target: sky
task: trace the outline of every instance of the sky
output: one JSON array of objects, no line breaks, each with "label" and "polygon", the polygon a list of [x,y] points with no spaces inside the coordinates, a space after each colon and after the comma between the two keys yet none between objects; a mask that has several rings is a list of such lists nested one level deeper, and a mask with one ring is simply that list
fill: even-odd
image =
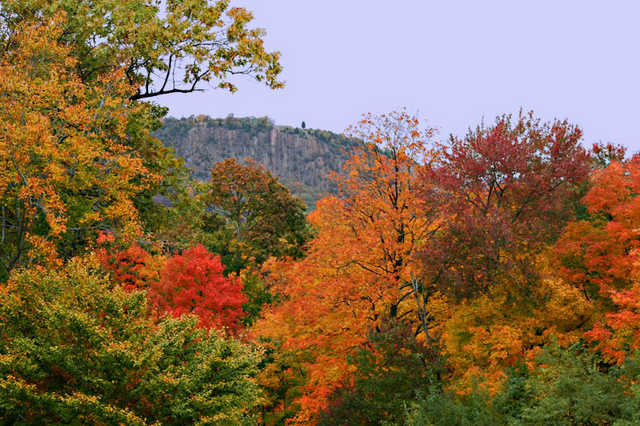
[{"label": "sky", "polygon": [[341,132],[367,112],[384,113],[405,107],[420,118],[425,126],[438,128],[441,137],[460,135],[481,122],[490,123],[500,114],[532,109],[543,120],[566,119],[584,129],[584,145],[600,141],[622,144],[632,152],[640,151],[640,1],[499,0],[235,0],[232,5],[246,7],[254,13],[254,26],[267,30],[266,49],[281,51],[285,89],[273,91],[246,76],[238,80],[239,91],[233,94],[217,89],[185,95],[168,95],[159,100],[176,117],[204,114],[214,117],[270,116],[279,125],[299,126],[303,120],[308,127]]}]

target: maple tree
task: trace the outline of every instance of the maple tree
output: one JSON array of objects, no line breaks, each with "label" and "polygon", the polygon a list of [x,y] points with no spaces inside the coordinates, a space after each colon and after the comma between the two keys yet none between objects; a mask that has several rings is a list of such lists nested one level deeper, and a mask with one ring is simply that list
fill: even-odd
[{"label": "maple tree", "polygon": [[498,118],[496,124],[488,128],[480,127],[470,132],[462,139],[452,136],[448,143],[441,145],[434,161],[422,170],[423,179],[431,184],[423,195],[427,200],[434,195],[448,198],[446,213],[451,218],[430,245],[426,246],[423,259],[428,275],[427,280],[441,290],[464,297],[504,281],[525,289],[535,285],[536,273],[530,266],[535,264],[534,257],[545,244],[553,241],[572,214],[573,202],[579,195],[578,190],[590,171],[589,155],[580,144],[582,131],[566,121],[542,122],[534,118],[532,113],[526,114],[521,113],[518,117],[504,116]]},{"label": "maple tree", "polygon": [[206,250],[203,246],[198,245],[168,259],[160,271],[160,281],[152,283],[149,293],[150,300],[157,307],[160,312],[167,312],[176,317],[186,314],[196,314],[199,320],[199,326],[206,328],[226,329],[232,332],[240,328],[243,315],[242,305],[248,300],[242,291],[242,282],[237,278],[225,277],[223,273],[224,269],[219,256],[214,255]]},{"label": "maple tree", "polygon": [[342,193],[340,197],[328,197],[320,201],[308,219],[318,234],[310,243],[306,257],[297,262],[272,261],[265,266],[270,284],[284,301],[266,312],[265,319],[258,322],[254,328],[255,333],[281,342],[284,351],[311,351],[312,359],[303,364],[306,374],[306,382],[297,401],[301,407],[295,421],[308,421],[325,407],[327,398],[334,387],[354,369],[346,363],[346,356],[366,342],[368,330],[383,318],[411,315],[411,304],[401,305],[402,301],[412,300],[403,296],[403,284],[410,279],[416,267],[413,255],[436,225],[434,210],[427,208],[412,192],[418,162],[429,158],[426,143],[432,134],[432,130],[420,131],[418,120],[402,111],[377,117],[367,115],[358,127],[352,128],[352,135],[363,139],[363,145],[346,164],[344,174],[335,177]]},{"label": "maple tree", "polygon": [[[129,243],[116,240],[113,234],[99,233],[96,254],[103,268],[110,273],[111,280],[127,291],[136,291],[145,290],[149,298],[152,309],[152,317],[161,318],[167,315],[177,317],[184,315],[194,315],[198,317],[200,327],[211,328],[233,332],[238,330],[245,315],[243,308],[248,300],[243,288],[244,281],[237,277],[226,277],[223,273],[224,267],[219,256],[214,255],[200,245],[189,248],[178,254],[169,257],[151,253],[136,243]],[[246,277],[246,281],[254,287],[260,286],[253,277]],[[259,293],[259,289],[253,288],[253,292]]]},{"label": "maple tree", "polygon": [[420,168],[421,178],[428,183],[421,188],[421,197],[429,201],[435,196],[447,200],[439,204],[441,214],[447,218],[421,251],[423,305],[431,320],[432,333],[437,336],[450,370],[449,388],[467,395],[479,379],[490,392],[497,392],[505,378],[505,368],[517,362],[531,362],[541,348],[556,337],[566,344],[574,342],[581,337],[580,328],[589,322],[592,306],[580,292],[557,277],[549,266],[547,248],[561,232],[564,223],[573,217],[578,198],[591,168],[590,156],[580,145],[581,130],[565,122],[542,123],[530,113],[516,117],[502,116],[489,128],[479,127],[462,139],[452,136],[446,144],[439,144],[433,161]]},{"label": "maple tree", "polygon": [[612,162],[606,169],[595,171],[591,179],[593,186],[582,200],[587,206],[588,218],[570,223],[556,246],[560,262],[559,272],[568,280],[583,290],[591,297],[601,295],[606,297],[607,292],[613,289],[623,289],[630,286],[635,256],[630,254],[638,247],[637,227],[640,222],[640,211],[636,195],[640,185],[640,158],[634,157],[627,162]]},{"label": "maple tree", "polygon": [[592,341],[608,362],[622,363],[635,350],[640,349],[640,330],[637,326],[640,297],[638,282],[638,252],[640,241],[638,237],[638,225],[640,221],[640,201],[637,196],[640,185],[640,158],[635,156],[626,161],[612,161],[606,168],[593,172],[592,186],[583,199],[589,216],[581,220],[570,223],[555,247],[559,274],[599,305],[594,312],[595,322],[593,328],[586,333],[586,337]]}]

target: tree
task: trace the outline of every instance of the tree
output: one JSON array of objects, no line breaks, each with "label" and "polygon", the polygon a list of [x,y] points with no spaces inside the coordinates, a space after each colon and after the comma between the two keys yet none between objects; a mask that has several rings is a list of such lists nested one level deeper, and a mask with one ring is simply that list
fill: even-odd
[{"label": "tree", "polygon": [[440,387],[439,375],[444,371],[439,371],[438,353],[418,342],[411,327],[396,320],[389,320],[382,323],[378,330],[370,330],[367,343],[361,348],[359,353],[349,359],[349,363],[356,368],[354,374],[338,387],[330,397],[328,407],[320,416],[319,425],[356,424],[378,425],[382,419],[390,424],[400,424],[403,419],[405,402],[414,400],[419,392],[427,392],[434,387]]},{"label": "tree", "polygon": [[66,16],[61,32],[56,37],[59,43],[70,48],[70,55],[78,60],[76,67],[83,82],[92,82],[100,79],[103,74],[123,69],[123,76],[132,87],[128,95],[132,100],[149,98],[170,93],[186,93],[202,90],[203,83],[214,82],[217,87],[235,91],[236,87],[229,78],[239,74],[250,75],[272,88],[283,87],[278,79],[281,69],[278,52],[267,52],[263,45],[264,30],[249,28],[252,14],[244,8],[230,8],[228,0],[199,1],[115,0],[81,0],[73,3],[63,0],[35,0],[27,2],[20,0],[2,0],[0,17],[4,34],[9,34],[23,22],[45,22],[61,12]]},{"label": "tree", "polygon": [[242,282],[237,278],[225,277],[223,273],[224,269],[219,256],[215,256],[209,252],[202,246],[198,245],[168,259],[162,268],[159,282],[152,283],[149,292],[150,299],[160,312],[167,312],[176,317],[186,314],[195,314],[199,319],[199,327],[224,329],[234,332],[241,326],[241,321],[244,314],[241,306],[248,300],[242,291]]},{"label": "tree", "polygon": [[130,245],[116,243],[114,235],[110,233],[99,232],[97,242],[98,248],[94,251],[103,268],[107,270],[111,275],[111,280],[120,285],[127,291],[136,291],[149,289],[153,283],[159,281],[159,269],[155,260],[150,253],[135,243]]},{"label": "tree", "polygon": [[0,225],[2,229],[0,243],[0,279],[5,278],[14,267],[44,260],[52,261],[74,255],[96,229],[114,229],[135,233],[139,228],[138,216],[132,201],[134,195],[148,186],[157,176],[145,168],[139,155],[127,147],[129,115],[138,113],[138,106],[132,104],[122,95],[132,89],[123,79],[121,69],[100,74],[99,81],[89,87],[76,74],[77,61],[70,56],[70,48],[55,42],[62,34],[61,17],[49,22],[18,27],[7,42],[10,47],[0,60],[0,117],[3,123],[0,135]]},{"label": "tree", "polygon": [[432,316],[432,333],[438,336],[443,358],[447,361],[448,373],[446,377],[448,389],[467,396],[478,387],[493,394],[500,392],[508,378],[506,372],[514,366],[523,363],[533,368],[537,356],[544,347],[553,342],[565,347],[580,341],[584,336],[584,328],[591,324],[594,306],[577,288],[555,276],[554,271],[546,265],[536,265],[541,276],[535,288],[530,290],[523,298],[508,292],[501,286],[493,286],[487,292],[466,300],[456,302],[451,298],[431,297],[427,306]]},{"label": "tree", "polygon": [[637,381],[639,372],[637,357],[621,367],[601,368],[600,359],[579,344],[575,344],[565,350],[556,345],[549,345],[537,358],[531,369],[523,365],[510,369],[504,388],[497,394],[492,396],[478,388],[469,396],[461,397],[434,389],[409,403],[404,425],[445,425],[544,424],[564,425],[577,424],[634,424],[638,422],[640,403]]},{"label": "tree", "polygon": [[499,117],[495,125],[488,128],[480,127],[462,139],[452,136],[447,143],[438,146],[433,160],[420,170],[424,183],[420,196],[429,202],[439,198],[440,214],[446,219],[419,254],[422,261],[422,311],[431,313],[432,333],[440,337],[440,344],[450,370],[450,388],[468,395],[478,379],[490,392],[497,392],[505,378],[504,369],[517,362],[531,361],[539,349],[557,333],[563,344],[573,343],[582,336],[580,328],[588,322],[592,306],[579,292],[555,276],[548,264],[546,249],[559,235],[563,225],[571,218],[582,187],[591,168],[589,155],[580,145],[581,131],[565,122],[542,123],[530,113],[514,120],[509,116]]},{"label": "tree", "polygon": [[578,190],[590,171],[589,154],[580,146],[581,130],[565,121],[542,122],[533,118],[533,113],[521,114],[514,121],[510,115],[498,117],[496,124],[488,128],[479,127],[462,139],[452,136],[447,144],[441,145],[435,160],[423,170],[423,179],[431,184],[423,195],[427,200],[434,196],[444,197],[448,200],[446,214],[451,218],[435,239],[424,249],[423,260],[428,273],[427,281],[436,285],[439,289],[459,297],[469,296],[498,283],[507,282],[514,288],[527,289],[536,285],[535,257],[545,245],[554,241],[573,212],[573,206],[579,195]]},{"label": "tree", "polygon": [[327,399],[335,387],[349,376],[353,369],[346,361],[347,355],[356,353],[367,340],[367,332],[378,325],[382,318],[413,319],[412,300],[405,295],[404,283],[416,272],[418,265],[413,256],[437,226],[435,210],[417,198],[413,193],[418,162],[429,158],[425,143],[433,131],[420,131],[418,120],[402,112],[377,117],[367,115],[353,133],[364,140],[362,149],[355,153],[347,163],[343,174],[336,177],[341,191],[340,197],[328,197],[320,201],[309,219],[316,231],[316,236],[310,243],[306,257],[298,261],[271,261],[264,266],[268,281],[283,302],[271,308],[253,329],[256,334],[280,342],[284,352],[294,351],[302,354],[306,381],[296,402],[302,407],[295,421],[309,421],[326,407]]},{"label": "tree", "polygon": [[0,419],[4,423],[52,424],[72,422],[117,424],[220,423],[241,424],[251,420],[252,410],[260,401],[260,392],[253,380],[260,355],[239,342],[196,328],[196,318],[168,319],[155,324],[149,316],[146,299],[143,292],[127,292],[105,280],[92,259],[75,259],[56,271],[36,267],[12,275],[7,285],[0,288]]},{"label": "tree", "polygon": [[115,240],[113,234],[100,233],[96,253],[103,268],[110,273],[111,280],[127,291],[136,291],[145,290],[150,300],[154,315],[158,320],[167,316],[179,317],[186,314],[198,316],[200,327],[213,328],[234,332],[238,330],[245,315],[243,307],[248,301],[243,288],[244,281],[249,283],[251,295],[261,303],[248,313],[255,317],[265,300],[261,300],[263,293],[257,276],[249,275],[242,281],[237,277],[225,277],[223,273],[224,267],[221,263],[219,256],[215,256],[200,245],[185,250],[180,254],[169,257],[157,254],[153,255],[138,244]]},{"label": "tree", "polygon": [[621,363],[636,350],[640,348],[640,330],[637,326],[639,317],[640,288],[638,284],[638,251],[640,247],[638,228],[640,221],[640,206],[637,194],[640,189],[640,158],[636,155],[626,162],[612,161],[606,168],[596,171],[592,177],[592,186],[583,199],[587,209],[585,218],[570,223],[555,247],[556,263],[560,275],[591,299],[597,307],[593,313],[595,323],[593,329],[586,333],[586,337],[595,344],[607,362]]},{"label": "tree", "polygon": [[304,213],[305,207],[301,201],[290,194],[289,190],[261,166],[248,159],[243,166],[234,159],[228,159],[218,163],[212,169],[208,190],[203,199],[207,212],[204,218],[204,231],[214,235],[210,244],[213,251],[221,254],[228,271],[238,272],[249,265],[261,265],[269,256],[298,258],[303,255],[306,242],[310,239],[311,235]]},{"label": "tree", "polygon": [[[229,8],[229,1],[170,1],[161,3],[155,0],[82,0],[78,2],[39,0],[30,1],[2,0],[0,4],[0,36],[3,48],[2,69],[5,95],[1,118],[7,123],[0,152],[12,161],[1,166],[10,170],[0,188],[10,188],[4,204],[0,279],[5,279],[10,269],[38,258],[69,258],[79,253],[98,229],[120,232],[165,231],[186,211],[192,210],[188,175],[182,163],[149,132],[158,128],[167,109],[153,104],[135,101],[164,94],[202,90],[202,84],[209,81],[233,91],[235,87],[229,78],[237,74],[251,75],[273,88],[280,87],[278,53],[265,52],[261,30],[250,29],[251,13],[241,8]],[[169,196],[174,207],[161,207],[153,199],[158,194]],[[31,194],[16,201],[15,194],[19,187],[31,189]],[[41,254],[33,255],[35,246]]]},{"label": "tree", "polygon": [[614,289],[627,289],[632,283],[632,272],[637,257],[631,253],[640,247],[637,232],[640,216],[639,200],[636,195],[640,189],[640,157],[635,156],[627,162],[612,162],[607,168],[595,172],[592,178],[592,187],[583,199],[587,207],[588,216],[584,219],[570,223],[556,246],[556,252],[559,256],[559,271],[562,276],[582,290],[590,297],[607,296],[608,292]]}]

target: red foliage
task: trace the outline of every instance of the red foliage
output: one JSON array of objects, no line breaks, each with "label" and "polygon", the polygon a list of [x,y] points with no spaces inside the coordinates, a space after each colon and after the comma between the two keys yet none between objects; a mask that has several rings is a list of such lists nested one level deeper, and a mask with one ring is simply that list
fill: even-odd
[{"label": "red foliage", "polygon": [[151,255],[139,246],[135,244],[128,247],[123,247],[116,244],[114,234],[99,232],[97,243],[99,247],[96,252],[103,267],[110,272],[113,280],[129,291],[139,290],[147,288],[156,276],[153,271],[148,268],[151,259]]},{"label": "red foliage", "polygon": [[626,148],[620,145],[609,143],[593,143],[591,151],[592,155],[592,159],[597,166],[604,167],[615,161],[620,162],[624,160],[626,153]]},{"label": "red foliage", "polygon": [[599,320],[585,335],[609,362],[621,363],[632,351],[640,349],[640,286],[639,282],[640,214],[640,157],[636,156],[627,161],[615,161],[624,153],[611,145],[595,149],[595,155],[614,159],[607,167],[594,173],[592,177],[593,186],[583,199],[589,215],[583,220],[570,223],[555,247],[558,258],[558,272],[569,282],[596,300],[605,299],[602,305],[607,312],[598,316]]},{"label": "red foliage", "polygon": [[464,296],[503,280],[526,282],[532,277],[532,258],[543,244],[557,236],[572,210],[572,201],[577,198],[577,187],[586,179],[591,167],[588,153],[580,146],[581,130],[565,121],[543,123],[533,118],[532,114],[521,114],[516,121],[509,116],[500,117],[495,125],[488,128],[480,127],[461,139],[452,136],[448,144],[441,146],[435,160],[424,168],[422,176],[428,190],[424,194],[425,200],[437,197],[446,201],[449,219],[437,238],[426,249],[423,258],[433,280],[442,288]]},{"label": "red foliage", "polygon": [[639,229],[640,219],[640,199],[637,195],[640,191],[640,157],[636,156],[627,162],[613,162],[605,169],[596,171],[592,178],[593,186],[583,199],[589,214],[587,219],[570,223],[556,247],[560,263],[559,271],[563,277],[592,296],[608,297],[610,291],[629,288],[636,259],[632,252],[640,247]]},{"label": "red foliage", "polygon": [[626,290],[611,290],[609,295],[615,306],[615,310],[606,314],[604,323],[597,322],[591,330],[584,334],[590,341],[595,342],[596,346],[608,361],[615,362],[620,365],[630,353],[636,350],[640,350],[640,286],[636,284]]},{"label": "red foliage", "polygon": [[168,259],[161,270],[160,281],[151,285],[149,297],[159,310],[170,312],[175,318],[185,314],[196,314],[199,318],[199,326],[206,328],[215,328],[236,331],[241,325],[241,319],[245,316],[241,306],[248,300],[243,291],[242,281],[238,278],[230,278],[223,275],[224,268],[219,257],[209,252],[203,246],[198,245]]}]

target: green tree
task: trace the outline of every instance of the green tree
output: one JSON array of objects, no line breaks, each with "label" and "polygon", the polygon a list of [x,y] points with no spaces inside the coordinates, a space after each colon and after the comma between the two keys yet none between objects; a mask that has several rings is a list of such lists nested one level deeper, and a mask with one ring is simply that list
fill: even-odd
[{"label": "green tree", "polygon": [[405,403],[414,400],[419,392],[429,392],[432,388],[441,386],[438,375],[443,371],[437,354],[417,341],[411,327],[397,320],[384,321],[380,328],[371,332],[367,343],[355,357],[350,358],[350,364],[357,368],[354,376],[335,391],[329,400],[329,408],[321,414],[319,424],[324,425],[346,424],[379,425],[381,420],[391,423],[399,423],[403,420]]},{"label": "green tree", "polygon": [[213,82],[218,87],[235,91],[236,87],[229,78],[239,74],[249,75],[273,88],[283,87],[278,78],[281,71],[278,52],[266,52],[263,43],[264,30],[249,28],[253,15],[244,8],[230,7],[230,0],[77,0],[0,0],[0,17],[5,36],[25,21],[45,22],[61,12],[66,16],[58,42],[71,47],[71,55],[79,60],[78,73],[85,82],[97,80],[106,71],[124,69],[127,80],[135,87],[129,95],[132,99],[144,99],[170,93],[186,93],[201,90],[204,83]]},{"label": "green tree", "polygon": [[261,394],[253,379],[261,356],[241,343],[198,328],[194,317],[166,320],[155,325],[148,315],[149,308],[143,292],[129,293],[105,280],[92,259],[72,260],[60,271],[46,270],[35,267],[13,275],[6,286],[0,287],[0,422],[38,424],[78,422],[84,424],[143,424],[159,422],[163,424],[241,424],[250,421],[253,408],[261,402]]},{"label": "green tree", "polygon": [[211,179],[208,185],[208,191],[203,198],[207,211],[204,220],[204,230],[213,236],[209,244],[212,251],[221,254],[228,271],[237,272],[249,265],[260,265],[270,256],[278,257],[289,256],[295,258],[303,256],[305,244],[311,237],[310,229],[304,216],[305,206],[300,200],[290,194],[289,190],[283,185],[262,166],[248,160],[243,166],[234,159],[227,159],[215,165],[211,172]]},{"label": "green tree", "polygon": [[539,357],[534,368],[528,368],[524,365],[510,370],[501,391],[492,397],[479,386],[469,396],[461,397],[436,390],[422,394],[414,402],[407,404],[405,424],[412,425],[491,425],[498,424],[521,425],[602,425],[607,424],[624,425],[637,424],[640,419],[640,388],[637,384],[640,373],[640,363],[636,355],[620,367],[603,364],[601,358],[578,344],[565,349],[554,344],[546,347]]}]

